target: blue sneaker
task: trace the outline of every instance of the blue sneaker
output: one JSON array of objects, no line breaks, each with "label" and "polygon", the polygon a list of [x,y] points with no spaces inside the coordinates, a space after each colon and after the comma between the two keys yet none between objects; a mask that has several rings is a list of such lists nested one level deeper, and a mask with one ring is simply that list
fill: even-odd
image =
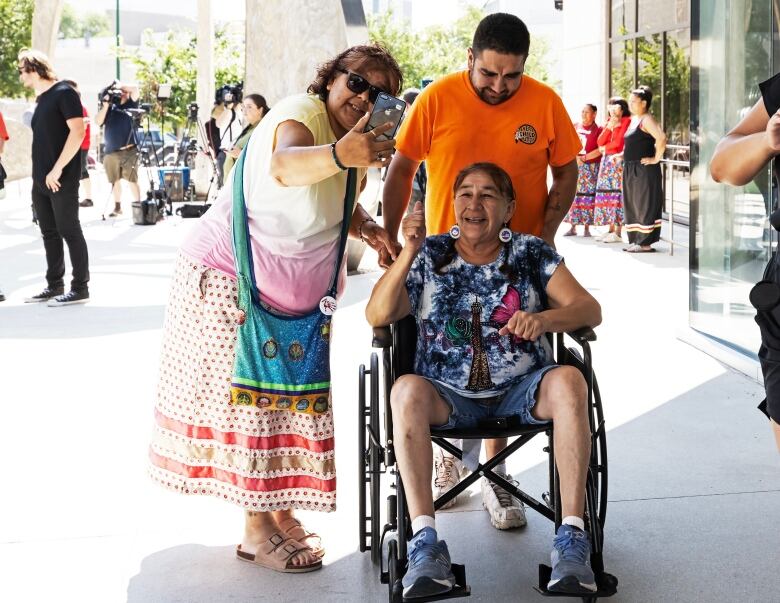
[{"label": "blue sneaker", "polygon": [[408,566],[407,571],[402,580],[403,590],[403,597],[408,598],[426,597],[440,594],[450,591],[455,583],[455,578],[451,570],[451,562],[447,546],[444,541],[438,541],[436,530],[426,527],[415,534],[409,543],[408,552]]},{"label": "blue sneaker", "polygon": [[554,541],[554,547],[551,554],[552,571],[550,580],[547,586],[549,591],[573,594],[588,594],[597,591],[594,574],[590,566],[590,555],[591,547],[588,534],[574,526],[564,524],[560,526]]}]

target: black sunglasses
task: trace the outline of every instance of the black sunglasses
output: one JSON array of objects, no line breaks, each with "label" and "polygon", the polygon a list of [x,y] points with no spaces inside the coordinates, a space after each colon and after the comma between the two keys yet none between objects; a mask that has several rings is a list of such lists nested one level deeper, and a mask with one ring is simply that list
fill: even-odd
[{"label": "black sunglasses", "polygon": [[337,71],[348,75],[346,84],[348,89],[356,94],[360,94],[367,90],[369,91],[368,97],[371,104],[375,103],[380,92],[387,92],[372,85],[363,77],[358,74],[341,68],[337,68]]}]

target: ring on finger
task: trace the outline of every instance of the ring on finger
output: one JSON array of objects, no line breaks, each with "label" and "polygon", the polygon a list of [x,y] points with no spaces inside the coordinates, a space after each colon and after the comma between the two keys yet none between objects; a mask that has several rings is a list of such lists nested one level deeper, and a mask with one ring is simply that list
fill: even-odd
[{"label": "ring on finger", "polygon": [[379,161],[383,161],[384,159],[381,152],[377,152],[376,155],[376,160]]}]

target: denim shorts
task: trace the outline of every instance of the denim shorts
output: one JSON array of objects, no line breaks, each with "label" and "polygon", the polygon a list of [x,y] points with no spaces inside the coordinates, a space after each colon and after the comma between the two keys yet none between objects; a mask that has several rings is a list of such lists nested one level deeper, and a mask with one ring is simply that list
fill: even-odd
[{"label": "denim shorts", "polygon": [[448,421],[444,425],[434,426],[438,429],[466,429],[475,428],[480,420],[489,418],[519,416],[523,424],[534,425],[544,425],[550,421],[539,420],[532,416],[531,412],[536,402],[536,392],[543,377],[549,370],[559,367],[554,364],[542,368],[528,374],[519,382],[495,397],[489,398],[490,403],[480,402],[480,398],[468,397],[464,396],[447,386],[437,381],[429,380],[451,409]]}]

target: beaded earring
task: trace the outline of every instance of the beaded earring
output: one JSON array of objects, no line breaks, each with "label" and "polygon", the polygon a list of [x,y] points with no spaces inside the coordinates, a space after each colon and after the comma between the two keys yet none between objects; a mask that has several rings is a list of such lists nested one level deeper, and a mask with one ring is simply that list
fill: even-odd
[{"label": "beaded earring", "polygon": [[452,239],[456,239],[460,238],[461,234],[461,230],[459,226],[456,224],[451,227],[449,231],[449,235]]},{"label": "beaded earring", "polygon": [[506,223],[504,223],[504,227],[499,231],[499,240],[503,243],[509,242],[512,238],[512,231],[508,227]]}]

